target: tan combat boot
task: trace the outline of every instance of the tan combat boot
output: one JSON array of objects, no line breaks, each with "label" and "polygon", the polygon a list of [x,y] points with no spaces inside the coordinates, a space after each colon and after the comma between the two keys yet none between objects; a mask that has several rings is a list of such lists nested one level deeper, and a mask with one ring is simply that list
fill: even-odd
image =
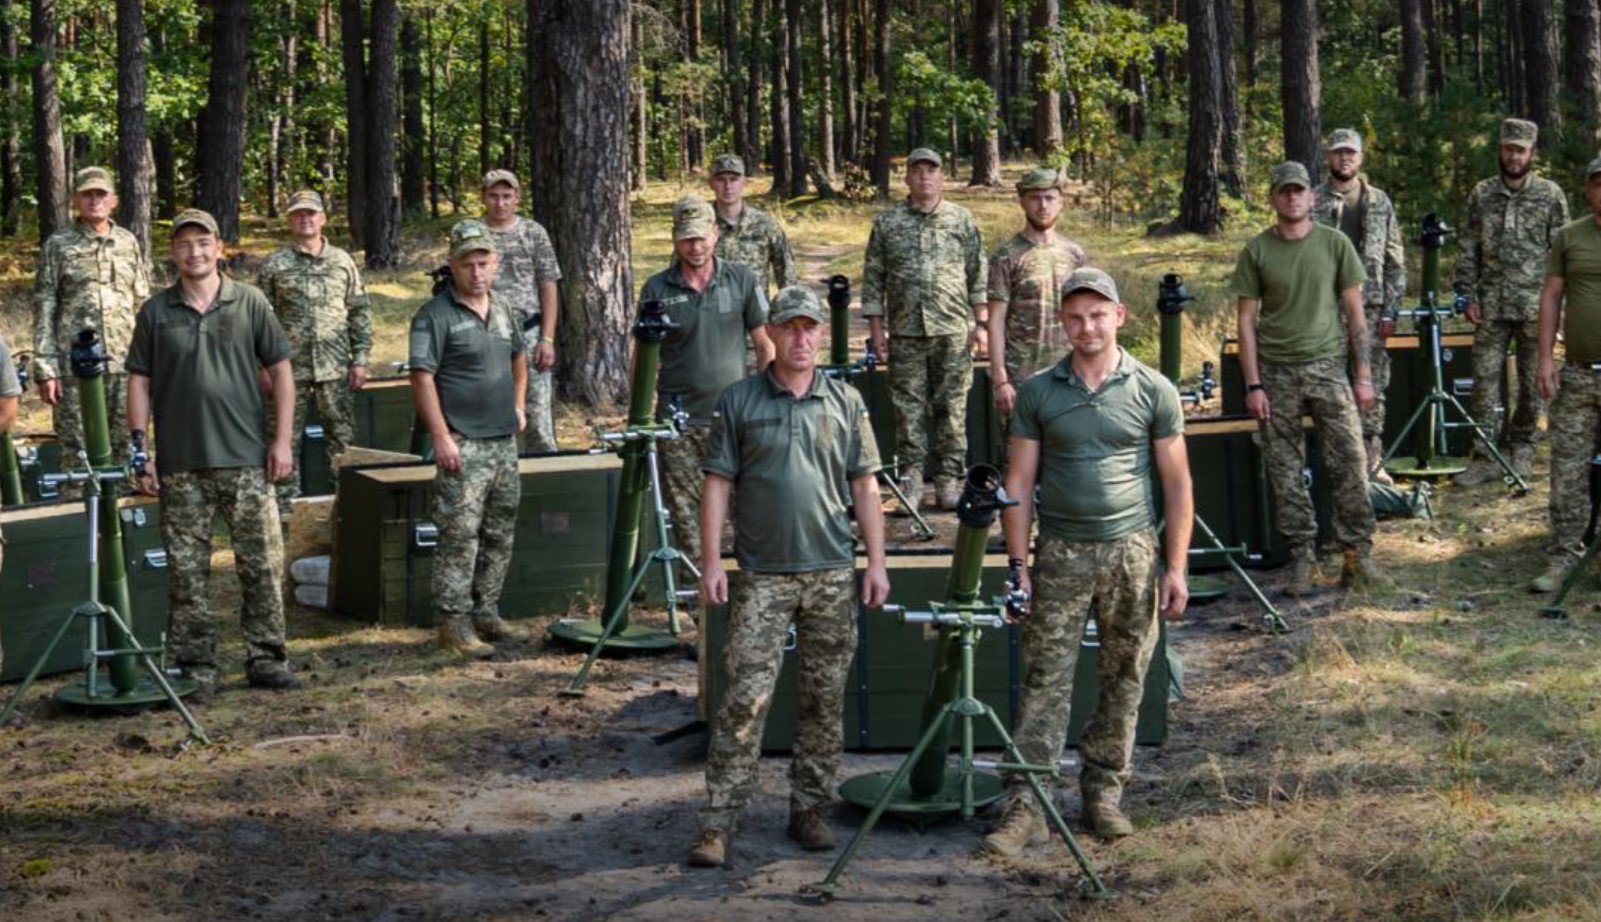
[{"label": "tan combat boot", "polygon": [[1467,469],[1453,478],[1453,483],[1462,486],[1476,486],[1497,481],[1502,478],[1503,472],[1499,465],[1492,459],[1481,455],[1474,455],[1470,461]]},{"label": "tan combat boot", "polygon": [[716,829],[707,829],[702,831],[689,852],[688,863],[691,867],[706,868],[721,867],[726,863],[729,843],[728,835],[724,831]]},{"label": "tan combat boot", "polygon": [[501,641],[521,643],[529,641],[531,634],[526,627],[512,624],[497,615],[492,617],[477,616],[472,619],[473,627],[478,637],[488,641]]},{"label": "tan combat boot", "polygon": [[1134,831],[1133,824],[1121,811],[1117,803],[1105,798],[1098,798],[1084,801],[1084,822],[1097,836],[1106,841],[1112,841],[1132,835]]},{"label": "tan combat boot", "polygon": [[938,508],[944,511],[955,511],[963,491],[963,483],[958,480],[941,478],[935,480],[935,492]]},{"label": "tan combat boot", "polygon": [[1394,584],[1372,560],[1369,554],[1353,548],[1348,548],[1343,551],[1343,561],[1340,579],[1340,586],[1342,590],[1358,592],[1383,592],[1395,590]]},{"label": "tan combat boot", "polygon": [[1290,576],[1284,590],[1286,595],[1298,598],[1315,594],[1319,588],[1316,581],[1320,574],[1315,553],[1311,547],[1296,547],[1291,551]]},{"label": "tan combat boot", "polygon": [[1514,472],[1526,481],[1533,477],[1532,465],[1535,453],[1535,446],[1531,444],[1519,443],[1512,445],[1510,462]]},{"label": "tan combat boot", "polygon": [[1537,593],[1549,593],[1558,590],[1566,579],[1576,561],[1567,555],[1550,557],[1545,571],[1530,582],[1530,591]]},{"label": "tan combat boot", "polygon": [[493,646],[484,642],[478,637],[466,615],[456,615],[442,620],[438,626],[437,637],[441,649],[467,658],[485,658],[493,655],[495,651]]},{"label": "tan combat boot", "polygon": [[792,808],[786,832],[787,836],[801,845],[803,849],[810,851],[832,850],[835,846],[835,837],[824,816],[823,807],[812,807],[798,810]]},{"label": "tan combat boot", "polygon": [[1384,469],[1381,463],[1384,456],[1384,449],[1381,440],[1378,436],[1369,436],[1365,443],[1366,456],[1370,480],[1388,486],[1392,486],[1394,481],[1390,474]]},{"label": "tan combat boot", "polygon": [[990,854],[1008,857],[1015,857],[1021,854],[1025,848],[1043,844],[1049,840],[1050,830],[1037,805],[1030,801],[1016,797],[1009,804],[1002,820],[981,842],[980,849]]}]

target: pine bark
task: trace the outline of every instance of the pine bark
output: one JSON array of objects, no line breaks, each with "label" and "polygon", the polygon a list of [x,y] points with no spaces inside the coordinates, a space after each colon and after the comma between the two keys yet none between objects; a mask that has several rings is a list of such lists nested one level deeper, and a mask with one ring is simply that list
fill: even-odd
[{"label": "pine bark", "polygon": [[1524,52],[1528,115],[1540,128],[1544,145],[1553,148],[1562,135],[1563,128],[1558,99],[1559,71],[1556,26],[1552,0],[1523,0],[1524,14]]},{"label": "pine bark", "polygon": [[1593,146],[1597,139],[1597,127],[1601,120],[1601,4],[1596,0],[1566,0],[1565,94],[1572,104],[1572,122],[1577,129],[1585,131],[1588,145]]},{"label": "pine bark", "polygon": [[1241,136],[1240,89],[1234,35],[1234,20],[1232,0],[1218,0],[1214,4],[1217,57],[1220,66],[1222,134],[1220,148],[1220,181],[1229,194],[1239,197],[1243,195],[1246,159]]},{"label": "pine bark", "polygon": [[398,0],[373,0],[371,12],[370,55],[367,94],[367,153],[365,265],[372,269],[395,267],[402,260],[396,166],[398,114],[398,51],[399,15]]},{"label": "pine bark", "polygon": [[833,19],[843,13],[829,0],[818,0],[818,63],[817,78],[818,90],[817,101],[818,107],[817,168],[825,179],[831,184],[836,174],[836,141],[834,128],[833,59]]},{"label": "pine bark", "polygon": [[1284,63],[1281,92],[1284,115],[1284,144],[1286,159],[1303,163],[1315,184],[1321,172],[1321,90],[1317,37],[1318,27],[1316,0],[1281,0],[1281,59]]},{"label": "pine bark", "polygon": [[1033,136],[1037,155],[1041,160],[1052,160],[1061,149],[1063,141],[1060,91],[1046,86],[1051,77],[1055,65],[1054,38],[1047,43],[1050,33],[1060,26],[1060,0],[1036,0],[1033,10],[1033,39],[1041,45],[1033,60],[1034,104]]},{"label": "pine bark", "polygon": [[785,88],[789,135],[788,194],[792,197],[804,196],[808,190],[803,68],[802,36],[805,24],[801,0],[786,0],[784,38],[786,66]]},{"label": "pine bark", "polygon": [[1177,224],[1179,229],[1194,233],[1211,234],[1220,229],[1222,221],[1219,181],[1224,126],[1222,117],[1223,93],[1222,63],[1219,57],[1218,17],[1213,7],[1229,0],[1187,0],[1188,27],[1189,129],[1186,150],[1186,162]]},{"label": "pine bark", "polygon": [[37,201],[39,238],[41,243],[57,230],[66,227],[70,221],[66,152],[62,128],[60,102],[55,69],[57,21],[57,0],[30,0],[30,52],[34,60],[32,71],[35,192]]},{"label": "pine bark", "polygon": [[117,0],[116,9],[118,86],[117,94],[118,136],[116,167],[119,204],[118,221],[138,239],[145,259],[150,259],[151,200],[149,150],[145,121],[146,91],[145,27],[142,0]]},{"label": "pine bark", "polygon": [[220,236],[230,244],[239,240],[239,203],[241,195],[246,121],[245,111],[251,32],[253,23],[250,0],[215,0],[211,27],[211,62],[207,101],[199,120],[199,138],[196,159],[198,170],[197,206],[210,213],[217,222]]},{"label": "pine bark", "polygon": [[874,153],[871,178],[881,197],[888,197],[890,190],[890,170],[893,142],[891,135],[893,109],[891,95],[892,90],[891,35],[891,0],[874,0],[874,63],[877,86],[874,102]]},{"label": "pine bark", "polygon": [[422,39],[415,12],[403,13],[400,35],[401,55],[401,89],[403,104],[401,191],[402,208],[406,215],[421,215],[426,207],[426,176],[424,107],[423,103],[424,87],[422,64]]},{"label": "pine bark", "polygon": [[1004,9],[1003,0],[975,0],[973,7],[972,48],[972,64],[974,75],[991,89],[992,102],[985,116],[985,123],[975,140],[969,186],[998,186],[1000,182],[999,115],[997,107],[1001,94],[1001,20]]},{"label": "pine bark", "polygon": [[1424,103],[1427,91],[1426,58],[1426,40],[1424,32],[1424,6],[1427,0],[1400,0],[1401,24],[1401,65],[1399,73],[1399,93],[1406,102],[1415,107],[1421,107]]},{"label": "pine bark", "polygon": [[361,0],[339,0],[341,42],[346,108],[346,192],[347,214],[351,236],[358,248],[363,245],[366,228],[366,180],[367,162],[365,122],[367,107],[366,97],[365,24]]}]

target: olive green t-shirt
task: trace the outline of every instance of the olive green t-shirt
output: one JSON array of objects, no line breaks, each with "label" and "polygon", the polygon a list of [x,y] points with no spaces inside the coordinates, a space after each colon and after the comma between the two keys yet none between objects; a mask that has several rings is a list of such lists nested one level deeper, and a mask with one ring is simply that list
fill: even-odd
[{"label": "olive green t-shirt", "polygon": [[469,438],[499,438],[517,433],[517,397],[512,362],[522,350],[521,320],[508,300],[493,290],[489,292],[489,309],[483,319],[455,297],[454,288],[448,287],[420,306],[411,323],[409,339],[409,367],[431,373],[444,419],[451,432]]},{"label": "olive green t-shirt", "polygon": [[677,263],[647,280],[640,294],[641,302],[660,300],[678,329],[668,333],[661,346],[657,387],[658,413],[673,396],[679,397],[686,411],[698,422],[710,419],[722,390],[745,376],[747,332],[767,323],[768,302],[750,268],[720,257],[716,260],[712,280],[704,292],[697,292],[684,282]]},{"label": "olive green t-shirt", "polygon": [[1315,224],[1308,236],[1292,241],[1280,239],[1271,227],[1250,240],[1240,252],[1230,286],[1236,295],[1261,301],[1256,330],[1260,358],[1275,363],[1301,363],[1341,355],[1346,347],[1339,292],[1361,284],[1365,277],[1360,258],[1348,238],[1337,229]]},{"label": "olive green t-shirt", "polygon": [[1030,377],[1018,390],[1009,434],[1041,443],[1038,480],[1040,487],[1039,518],[1043,534],[1066,541],[1109,541],[1152,526],[1154,519],[1152,442],[1183,433],[1184,417],[1176,388],[1162,376],[1121,349],[1117,368],[1092,394],[1071,367],[1071,353],[1049,370]]},{"label": "olive green t-shirt", "polygon": [[155,431],[157,471],[162,475],[186,471],[264,466],[266,457],[266,427],[258,370],[288,359],[292,348],[264,294],[255,287],[224,277],[215,303],[202,312],[184,303],[181,285],[175,285],[151,297],[139,311],[126,365],[129,372],[149,378]]},{"label": "olive green t-shirt", "polygon": [[727,388],[718,401],[702,470],[734,481],[738,498],[735,511],[735,553],[742,570],[773,573],[805,572],[853,565],[854,557],[847,501],[850,480],[875,474],[882,466],[863,398],[855,388],[816,372],[810,390],[798,398],[780,384],[770,370],[742,380]]},{"label": "olive green t-shirt", "polygon": [[[19,397],[22,391],[15,362],[4,336],[0,334],[0,398],[14,398]],[[0,536],[0,543],[3,543],[3,536]]]},{"label": "olive green t-shirt", "polygon": [[1547,260],[1546,275],[1562,277],[1564,283],[1563,336],[1567,361],[1586,364],[1601,362],[1601,228],[1593,217],[1587,216],[1562,226],[1553,238]]}]

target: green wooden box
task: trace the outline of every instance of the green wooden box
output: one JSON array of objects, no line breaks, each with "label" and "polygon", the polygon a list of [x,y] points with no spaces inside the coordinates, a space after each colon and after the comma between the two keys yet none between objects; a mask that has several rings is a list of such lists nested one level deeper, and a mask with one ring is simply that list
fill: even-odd
[{"label": "green wooden box", "polygon": [[[335,588],[337,610],[357,619],[380,624],[429,626],[433,623],[432,564],[437,535],[432,523],[432,488],[436,468],[431,464],[385,464],[348,467],[341,471],[336,511]],[[508,619],[566,612],[603,592],[612,509],[620,461],[612,454],[572,453],[520,459],[522,487],[513,560],[502,597],[501,612]]]},{"label": "green wooden box", "polygon": [[[88,598],[86,566],[88,530],[81,502],[33,503],[0,511],[0,524],[5,536],[5,558],[0,573],[0,638],[5,656],[0,682],[23,679],[71,609]],[[129,577],[135,633],[144,645],[160,646],[168,624],[166,559],[161,539],[159,502],[145,498],[124,499],[120,505],[125,559]],[[73,627],[46,664],[44,675],[81,669],[85,635],[83,621]]]},{"label": "green wooden box", "polygon": [[[910,749],[918,740],[936,646],[931,632],[878,611],[858,610],[858,650],[847,681],[844,724],[845,746],[850,750]],[[985,632],[976,651],[975,694],[991,706],[1008,729],[1014,726],[1023,678],[1020,655],[1021,627]],[[943,598],[949,570],[949,554],[905,554],[889,558],[892,599],[915,611]],[[701,687],[712,722],[726,685],[724,654],[728,617],[726,606],[709,611],[701,622]],[[1166,710],[1171,675],[1166,661],[1165,630],[1148,672],[1136,735],[1139,744],[1160,745],[1167,736]],[[764,751],[785,752],[792,746],[797,714],[797,658],[787,651],[763,737]],[[1095,705],[1099,689],[1095,670],[1097,647],[1087,644],[1081,649],[1075,678],[1069,727],[1069,742],[1076,742]],[[987,598],[1000,592],[1005,576],[1004,556],[986,557],[982,592]],[[986,729],[975,734],[979,746],[992,747],[999,743],[994,733]]]}]

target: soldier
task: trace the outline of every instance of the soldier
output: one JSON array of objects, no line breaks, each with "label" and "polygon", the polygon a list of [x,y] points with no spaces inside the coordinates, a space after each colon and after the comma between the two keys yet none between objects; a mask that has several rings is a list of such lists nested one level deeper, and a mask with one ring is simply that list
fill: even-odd
[{"label": "soldier", "polygon": [[[1187,603],[1186,565],[1192,525],[1193,505],[1181,403],[1174,385],[1118,347],[1116,336],[1128,316],[1111,277],[1099,269],[1075,271],[1061,288],[1060,318],[1073,350],[1049,371],[1029,378],[1020,387],[1012,420],[1006,490],[1021,501],[1002,514],[1008,555],[1034,599],[1023,623],[1022,657],[1025,677],[1015,740],[1024,759],[1031,764],[1054,764],[1065,742],[1077,654],[1093,606],[1100,645],[1097,665],[1101,695],[1079,745],[1084,762],[1080,776],[1084,822],[1105,840],[1123,838],[1134,830],[1118,804],[1131,775],[1131,756],[1145,676],[1159,636],[1158,608],[1169,621],[1181,618]],[[982,841],[985,851],[1014,856],[1029,844],[1043,844],[1050,832],[1021,775],[1008,775],[1009,805],[1000,826]],[[1165,514],[1165,569],[1159,570],[1152,490],[1153,467],[1162,488]],[[1031,572],[1025,565],[1032,532],[1036,483],[1041,488],[1040,535]]]},{"label": "soldier", "polygon": [[744,265],[752,270],[764,295],[769,295],[774,287],[783,288],[799,283],[798,274],[787,236],[773,216],[746,203],[744,195],[748,180],[743,159],[735,154],[722,154],[713,159],[710,183],[714,196],[712,203],[717,216],[718,235],[715,256]]},{"label": "soldier", "polygon": [[764,370],[772,357],[772,345],[765,330],[769,303],[751,268],[713,255],[719,238],[712,206],[693,194],[675,203],[673,228],[675,259],[671,266],[649,278],[641,290],[640,301],[659,300],[678,329],[669,333],[661,346],[657,414],[663,417],[676,406],[690,417],[680,438],[663,441],[659,446],[664,492],[682,550],[690,560],[701,560],[699,522],[703,478],[699,468],[706,453],[716,401],[724,388],[744,377],[746,337],[755,353],[759,370]]},{"label": "soldier", "polygon": [[[1454,281],[1454,289],[1469,296],[1465,317],[1476,326],[1473,349],[1474,369],[1472,413],[1491,439],[1510,445],[1511,463],[1521,477],[1530,477],[1538,418],[1542,408],[1536,379],[1539,301],[1551,239],[1569,218],[1567,201],[1558,184],[1530,173],[1536,157],[1537,125],[1521,119],[1506,119],[1501,128],[1499,152],[1500,176],[1481,181],[1469,196]],[[1455,478],[1457,484],[1474,485],[1500,479],[1502,471],[1476,444],[1470,468]],[[1509,347],[1516,340],[1518,402],[1505,426],[1501,383]]]},{"label": "soldier", "polygon": [[[4,336],[0,334],[0,434],[8,431],[16,419],[20,402],[21,386],[17,368]],[[0,565],[3,565],[4,537],[0,533]],[[0,666],[3,666],[3,650],[0,650]]]},{"label": "soldier", "polygon": [[[163,540],[169,556],[170,647],[177,665],[200,684],[201,699],[209,697],[217,683],[216,637],[209,590],[213,520],[220,513],[228,527],[242,596],[241,621],[246,647],[247,680],[251,686],[285,690],[299,686],[287,665],[283,600],[280,591],[284,561],[278,511],[270,484],[291,472],[290,432],[295,397],[290,344],[262,292],[219,273],[221,244],[215,219],[203,210],[186,210],[173,219],[170,254],[180,281],[149,299],[139,311],[128,356],[128,422],[134,444],[142,444],[152,418],[156,426],[155,461],[138,479],[139,491],[161,497]],[[263,396],[257,380],[263,368],[269,380],[275,413],[270,445],[265,434]]]},{"label": "soldier", "polygon": [[560,450],[554,431],[552,400],[556,337],[560,308],[558,283],[563,277],[547,231],[537,222],[516,213],[520,203],[520,184],[514,172],[502,169],[489,171],[483,178],[484,222],[493,237],[499,262],[493,289],[509,303],[519,318],[529,366],[525,406],[529,421],[523,436],[528,452],[549,453]]},{"label": "soldier", "polygon": [[[326,218],[322,197],[315,191],[300,191],[289,198],[287,213],[291,242],[269,256],[258,273],[258,286],[267,296],[292,344],[291,365],[297,386],[291,437],[291,460],[298,466],[307,407],[314,401],[326,432],[328,457],[337,458],[350,448],[354,441],[353,392],[365,387],[373,334],[370,305],[356,262],[347,252],[329,243],[322,233]],[[300,494],[298,469],[276,487],[281,517],[288,516],[292,499]]]},{"label": "soldier", "polygon": [[1361,413],[1362,430],[1368,470],[1374,480],[1387,484],[1394,482],[1380,464],[1384,455],[1385,393],[1390,381],[1390,361],[1381,324],[1382,317],[1399,309],[1406,285],[1403,243],[1395,210],[1388,196],[1359,174],[1364,158],[1362,136],[1353,129],[1338,129],[1331,133],[1325,149],[1329,178],[1315,189],[1313,221],[1340,230],[1352,242],[1363,262],[1365,277],[1363,288],[1364,313],[1370,346],[1369,363],[1373,378],[1375,405]]},{"label": "soldier", "polygon": [[[1580,557],[1591,508],[1590,462],[1601,442],[1601,156],[1589,162],[1584,196],[1592,213],[1562,227],[1552,239],[1540,301],[1537,379],[1542,395],[1550,404],[1551,476],[1549,507],[1552,534],[1546,571],[1531,583],[1531,590],[1548,593],[1558,588]],[[1554,350],[1559,323],[1563,333],[1565,364],[1557,371]]]},{"label": "soldier", "polygon": [[1057,318],[1057,296],[1069,276],[1088,262],[1081,245],[1056,233],[1055,226],[1064,205],[1056,170],[1041,168],[1031,170],[1015,185],[1026,222],[1023,230],[997,248],[989,260],[987,320],[990,372],[996,406],[1004,418],[1010,417],[1018,388],[1031,375],[1054,364],[1066,352],[1066,341]]},{"label": "soldier", "polygon": [[409,371],[418,415],[432,436],[437,473],[433,516],[440,532],[433,579],[439,645],[449,652],[480,658],[494,654],[494,640],[523,641],[529,632],[512,626],[499,616],[498,603],[511,559],[521,489],[516,436],[526,426],[527,356],[516,311],[492,286],[498,263],[494,236],[480,220],[462,220],[451,229],[449,255],[451,280],[416,312],[410,327]]},{"label": "soldier", "polygon": [[813,291],[796,285],[780,291],[767,330],[778,351],[767,371],[729,386],[720,399],[705,463],[700,592],[707,606],[727,604],[730,593],[717,548],[733,490],[738,489],[735,550],[745,582],[730,612],[726,657],[729,687],[721,703],[707,759],[706,777],[710,803],[700,814],[701,832],[688,857],[692,867],[722,866],[739,818],[757,786],[760,743],[790,624],[796,625],[801,682],[796,738],[792,764],[788,836],[810,851],[833,848],[834,836],[824,817],[841,757],[844,685],[856,645],[855,557],[846,494],[850,495],[868,557],[860,602],[870,609],[882,605],[888,593],[883,522],[876,479],[880,461],[864,402],[856,390],[817,372],[816,357],[827,318]]},{"label": "soldier", "polygon": [[[869,320],[871,340],[880,357],[888,359],[896,425],[896,456],[908,496],[921,501],[924,470],[932,470],[938,506],[953,510],[960,495],[966,461],[965,404],[971,380],[970,339],[974,338],[973,316],[986,304],[981,234],[969,210],[942,199],[942,159],[932,150],[918,147],[907,156],[906,179],[910,197],[875,216],[865,257],[862,312]],[[933,444],[930,448],[924,423],[932,413]]]},{"label": "soldier", "polygon": [[1333,478],[1334,536],[1344,555],[1340,583],[1346,589],[1382,588],[1385,582],[1370,558],[1375,522],[1367,491],[1366,462],[1358,410],[1371,408],[1375,401],[1368,334],[1362,307],[1363,265],[1353,245],[1338,231],[1311,221],[1311,180],[1302,164],[1290,161],[1273,168],[1271,201],[1277,216],[1276,224],[1251,239],[1240,252],[1231,284],[1236,294],[1239,352],[1249,414],[1262,422],[1269,475],[1278,512],[1278,528],[1290,545],[1292,567],[1288,593],[1299,596],[1316,592],[1317,567],[1314,544],[1318,527],[1303,476],[1305,461],[1301,414],[1309,413],[1315,421],[1329,475]]},{"label": "soldier", "polygon": [[[34,377],[39,383],[40,397],[53,408],[54,426],[65,460],[75,459],[85,447],[76,380],[65,366],[73,338],[85,328],[98,330],[108,358],[105,380],[110,431],[119,432],[126,426],[127,377],[124,363],[128,354],[136,312],[151,293],[146,258],[135,236],[112,221],[118,201],[108,170],[91,166],[76,173],[73,200],[77,218],[72,225],[51,235],[41,250],[34,293]],[[79,495],[80,485],[64,486],[64,495]],[[115,446],[119,458],[124,455],[123,446]]]}]

